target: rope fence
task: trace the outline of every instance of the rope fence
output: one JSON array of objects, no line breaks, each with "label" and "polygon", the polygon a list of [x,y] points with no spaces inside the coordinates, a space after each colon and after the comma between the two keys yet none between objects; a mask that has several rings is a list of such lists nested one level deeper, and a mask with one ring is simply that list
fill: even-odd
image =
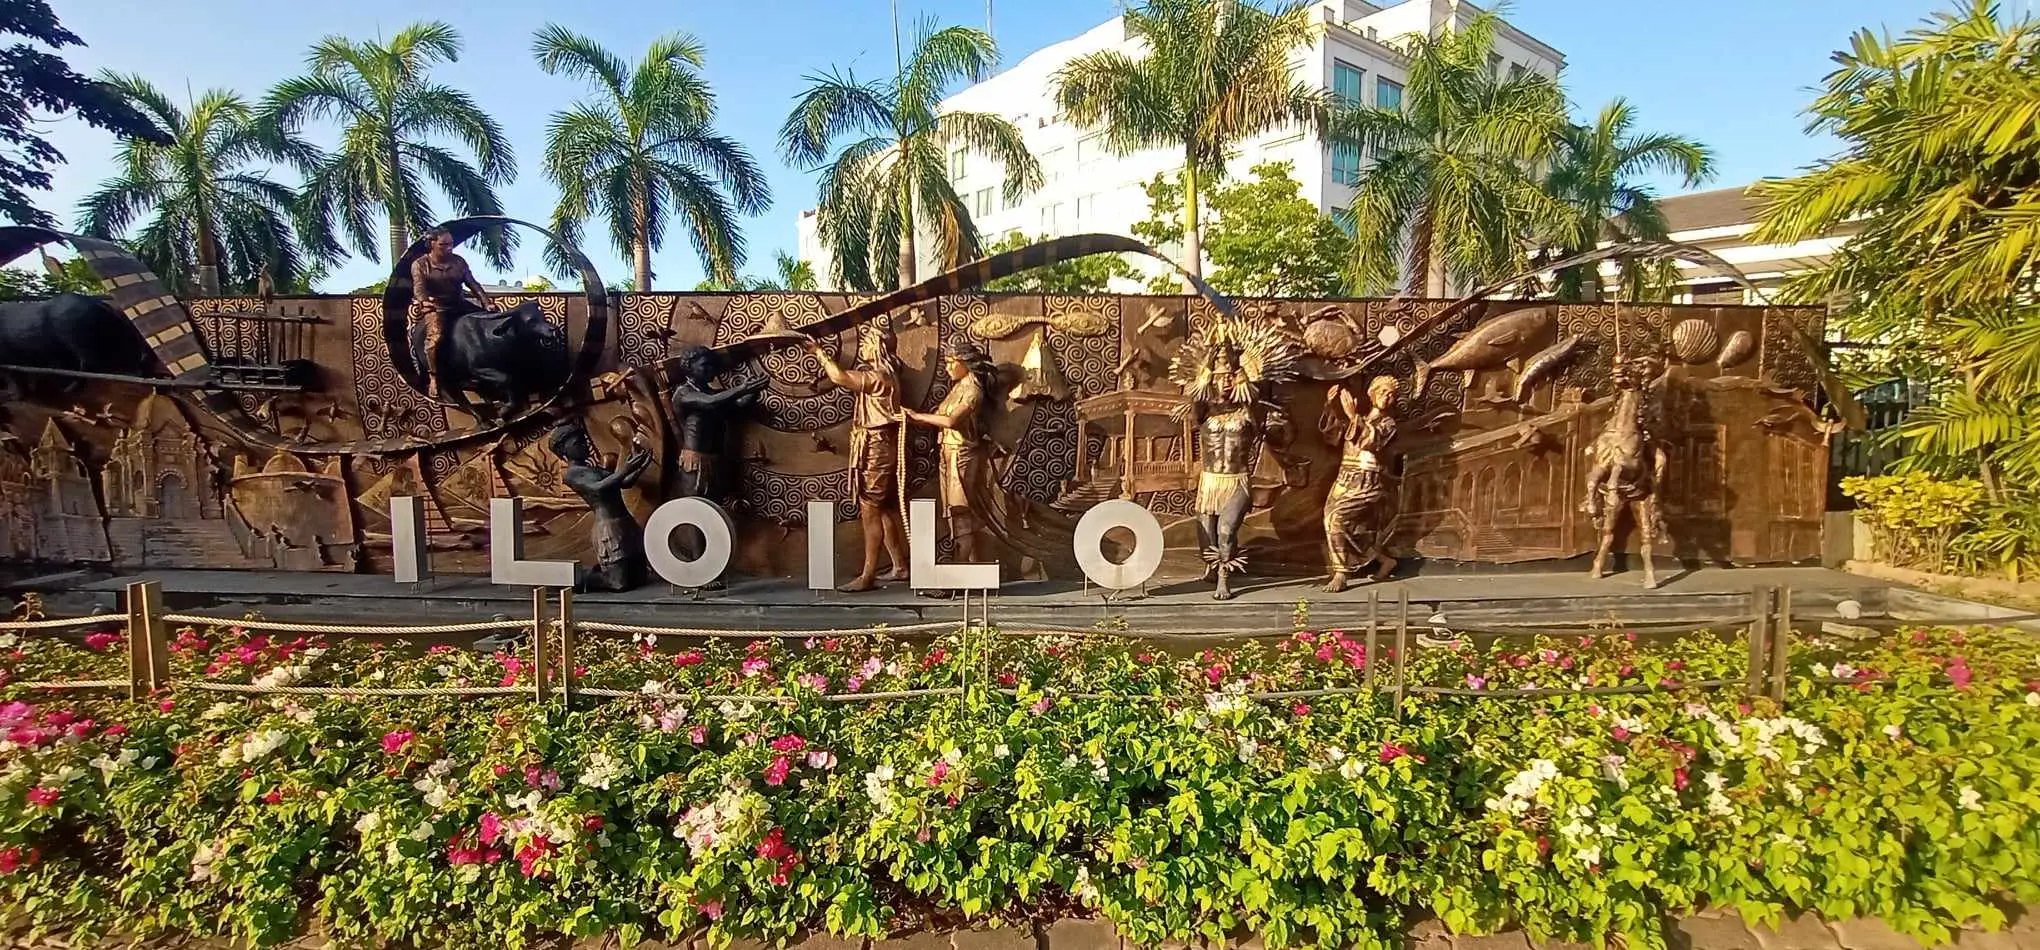
[{"label": "rope fence", "polygon": [[[576,698],[617,699],[639,698],[796,706],[804,702],[855,703],[967,697],[972,691],[969,651],[973,637],[992,630],[985,614],[954,621],[803,630],[734,630],[576,620],[572,591],[534,590],[530,618],[426,625],[352,625],[274,621],[161,611],[161,586],[151,581],[129,586],[127,612],[58,619],[0,621],[0,632],[59,632],[91,627],[124,627],[130,674],[128,679],[86,679],[18,682],[17,687],[46,691],[127,690],[136,701],[169,686],[168,644],[170,625],[193,624],[280,633],[374,636],[398,640],[466,634],[526,632],[534,682],[526,686],[410,687],[260,685],[201,679],[187,684],[200,691],[249,696],[302,696],[348,698],[525,697],[542,704],[573,705]],[[752,694],[698,694],[583,686],[573,658],[578,634],[725,639],[798,639],[941,633],[961,632],[965,651],[956,686],[804,696]],[[1583,627],[1577,623],[1495,622],[1460,630],[1413,617],[1406,590],[1391,604],[1378,594],[1370,595],[1364,621],[1349,628],[1364,631],[1367,661],[1362,685],[1226,694],[1257,702],[1362,695],[1392,695],[1399,716],[1405,696],[1501,699],[1640,694],[1735,687],[1782,702],[1786,694],[1788,640],[1794,632],[1790,589],[1758,586],[1749,593],[1749,612],[1696,621],[1620,622],[1623,629],[1677,627],[1686,632],[1740,624],[1749,649],[1746,675],[1740,679],[1714,679],[1655,685],[1474,689],[1408,683],[1411,627],[1417,625],[1417,649],[1427,648],[1427,634],[1442,627],[1450,636],[1596,636],[1610,633],[1612,625]],[[1298,628],[1254,632],[1148,631],[1035,625],[996,631],[1000,638],[1065,637],[1189,643],[1293,636]],[[1184,702],[1201,700],[1207,693],[1103,693],[1050,691],[1056,699],[1121,702]],[[2009,616],[1911,619],[1866,618],[1862,621],[1927,625],[2002,624],[2040,618],[2040,613]],[[979,685],[986,695],[1019,696],[1019,690]],[[1833,678],[1807,678],[1816,684],[1857,684]],[[1801,621],[1826,620],[1825,616],[1801,615]]]}]

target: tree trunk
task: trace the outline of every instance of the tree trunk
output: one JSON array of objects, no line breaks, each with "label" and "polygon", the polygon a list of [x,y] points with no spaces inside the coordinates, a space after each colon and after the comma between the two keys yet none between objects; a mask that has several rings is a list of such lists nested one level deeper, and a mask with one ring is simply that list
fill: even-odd
[{"label": "tree trunk", "polygon": [[394,269],[410,246],[411,238],[406,216],[408,205],[408,196],[404,194],[403,177],[401,173],[400,154],[395,141],[392,139],[386,143],[386,159],[391,177],[391,194],[387,195],[389,215],[390,266]]},{"label": "tree trunk", "polygon": [[396,267],[411,243],[408,228],[403,219],[402,210],[393,207],[389,214],[388,234],[390,253],[389,261],[392,268]]},{"label": "tree trunk", "polygon": [[207,296],[217,296],[221,295],[219,248],[210,222],[201,214],[196,236],[198,264],[197,273],[201,294]]},{"label": "tree trunk", "polygon": [[[633,261],[635,289],[642,294],[652,289],[652,277],[649,240],[649,212],[647,196],[642,181],[634,183],[632,198],[633,232]],[[710,274],[709,277],[719,279],[719,275]]]},{"label": "tree trunk", "polygon": [[1410,295],[1434,299],[1444,297],[1444,271],[1431,209],[1427,204],[1419,213],[1413,226],[1409,270],[1405,277],[1406,290]]},{"label": "tree trunk", "polygon": [[1191,150],[1186,161],[1183,184],[1184,208],[1183,267],[1191,274],[1199,278],[1203,278],[1200,209],[1201,199],[1195,152]]},{"label": "tree trunk", "polygon": [[897,274],[895,288],[902,289],[917,283],[917,264],[914,202],[915,190],[910,180],[903,186],[901,199],[902,227]]}]

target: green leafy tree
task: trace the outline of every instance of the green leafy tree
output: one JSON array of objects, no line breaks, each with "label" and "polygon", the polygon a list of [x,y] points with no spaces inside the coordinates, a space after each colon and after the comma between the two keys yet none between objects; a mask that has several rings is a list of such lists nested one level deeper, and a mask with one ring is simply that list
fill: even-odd
[{"label": "green leafy tree", "polygon": [[[982,81],[997,61],[996,46],[986,32],[958,26],[937,29],[926,19],[917,26],[915,41],[889,81],[860,81],[848,71],[811,77],[780,132],[780,147],[788,163],[821,170],[817,203],[818,236],[832,249],[832,274],[837,283],[862,291],[911,285],[916,279],[916,228],[932,231],[946,267],[978,257],[982,239],[949,174],[949,155],[956,149],[993,160],[1003,168],[1003,195],[1012,200],[1041,183],[1040,169],[1015,126],[998,114],[966,111],[938,112],[945,91],[960,81]],[[829,156],[836,141],[848,142]]]},{"label": "green leafy tree", "polygon": [[[1710,151],[1697,141],[1669,134],[1633,134],[1635,110],[1620,97],[1602,108],[1593,125],[1570,125],[1559,133],[1557,152],[1545,181],[1545,191],[1572,211],[1569,226],[1559,237],[1558,259],[1595,247],[1600,241],[1662,240],[1669,234],[1654,191],[1636,179],[1647,174],[1666,173],[1678,176],[1687,189],[1698,187],[1714,173]],[[1628,300],[1662,299],[1677,274],[1670,260],[1650,262],[1623,261],[1620,265],[1621,297]],[[1565,267],[1556,276],[1556,295],[1563,301],[1601,300],[1602,292],[1599,265]]]},{"label": "green leafy tree", "polygon": [[[989,282],[984,286],[987,291],[1053,294],[1099,294],[1107,292],[1113,279],[1137,280],[1140,274],[1117,254],[1097,254],[1035,268]],[[1048,239],[1046,235],[1033,239],[1016,230],[988,249],[988,255],[1013,250]]]},{"label": "green leafy tree", "polygon": [[[603,216],[616,249],[632,258],[637,291],[651,290],[651,255],[664,244],[668,219],[681,218],[706,272],[730,280],[745,259],[745,241],[738,215],[762,213],[771,202],[764,174],[743,146],[713,129],[717,103],[703,75],[703,46],[693,37],[678,33],[655,40],[634,68],[589,38],[549,24],[534,39],[534,56],[548,74],[577,76],[598,85],[603,98],[554,114],[550,122],[544,168],[562,194],[553,214],[553,228],[578,246],[584,222],[593,215]],[[561,274],[569,271],[557,249],[551,249],[552,262]]]},{"label": "green leafy tree", "polygon": [[42,257],[43,272],[39,273],[25,269],[0,268],[0,300],[18,300],[41,299],[68,292],[96,295],[102,292],[102,284],[83,259],[77,257],[60,263],[45,253]]},{"label": "green leafy tree", "polygon": [[[330,155],[307,151],[295,158],[307,176],[304,192],[315,235],[330,249],[338,251],[331,235],[339,233],[355,251],[373,260],[378,252],[373,216],[380,212],[385,223],[383,250],[391,263],[400,258],[416,234],[436,223],[426,181],[440,189],[458,216],[502,214],[495,188],[515,180],[514,153],[502,128],[463,91],[430,80],[433,66],[459,61],[461,46],[458,32],[446,23],[433,21],[408,25],[386,42],[328,36],[311,48],[307,74],[276,85],[263,103],[263,121],[278,139],[294,135],[308,122],[333,120],[341,126],[340,148]],[[505,229],[489,228],[479,236],[489,264],[509,268],[516,237]],[[476,157],[473,164],[434,139],[455,138]]]},{"label": "green leafy tree", "polygon": [[1289,53],[1314,41],[1321,29],[1315,4],[1290,2],[1271,12],[1245,0],[1149,0],[1121,14],[1127,37],[1145,44],[1146,53],[1137,59],[1117,50],[1094,52],[1071,60],[1054,75],[1056,105],[1078,126],[1102,126],[1108,146],[1122,154],[1150,148],[1173,148],[1183,153],[1183,264],[1187,271],[1202,277],[1200,210],[1204,177],[1220,174],[1229,146],[1287,123],[1322,124],[1325,104],[1321,89],[1290,77]]},{"label": "green leafy tree", "polygon": [[1285,161],[1257,164],[1252,170],[1253,179],[1223,185],[1213,192],[1211,202],[1214,220],[1207,225],[1206,252],[1214,268],[1209,281],[1218,290],[1235,295],[1321,297],[1340,295],[1345,289],[1344,270],[1352,255],[1352,240],[1334,219],[1301,195],[1299,183],[1290,175],[1294,165]]},{"label": "green leafy tree", "polygon": [[704,279],[694,289],[702,291],[728,291],[751,292],[776,291],[815,291],[818,287],[812,265],[780,250],[775,256],[775,274],[771,277],[739,276],[731,280],[719,280],[712,277]]},{"label": "green leafy tree", "polygon": [[[1130,226],[1132,234],[1156,250],[1163,253],[1180,249],[1184,237],[1183,214],[1184,203],[1181,173],[1170,175],[1158,173],[1142,186],[1149,202],[1149,217]],[[1146,292],[1152,294],[1178,294],[1185,289],[1176,273],[1164,271],[1150,277],[1145,284]]]},{"label": "green leafy tree", "polygon": [[1329,122],[1328,139],[1360,148],[1375,160],[1357,188],[1350,211],[1355,233],[1353,268],[1360,291],[1385,292],[1404,278],[1410,293],[1444,297],[1449,281],[1464,284],[1502,277],[1521,269],[1529,239],[1565,231],[1572,219],[1565,207],[1541,189],[1528,170],[1550,157],[1564,122],[1562,94],[1554,81],[1531,71],[1505,78],[1494,75],[1487,60],[1500,22],[1491,12],[1476,15],[1461,29],[1403,36],[1394,42],[1408,56],[1407,82],[1400,110],[1350,104],[1339,107]]},{"label": "green leafy tree", "polygon": [[62,58],[49,51],[83,44],[82,40],[63,26],[46,0],[10,0],[0,6],[0,35],[19,36],[31,41],[0,47],[0,216],[22,224],[52,228],[55,218],[35,205],[27,192],[49,190],[51,183],[50,167],[66,162],[64,156],[44,139],[34,125],[39,116],[73,114],[89,124],[128,139],[169,144],[170,134],[154,125],[115,90],[75,73]]},{"label": "green leafy tree", "polygon": [[288,286],[302,274],[307,264],[300,249],[293,212],[299,197],[291,187],[274,181],[256,163],[303,150],[301,143],[285,142],[281,150],[264,134],[250,105],[231,91],[207,90],[185,111],[145,78],[107,71],[99,79],[173,136],[170,145],[128,139],[116,159],[120,171],[81,202],[78,226],[87,234],[126,242],[142,261],[180,293],[251,292],[265,271],[275,286]]},{"label": "green leafy tree", "polygon": [[1934,367],[1944,384],[1937,400],[1911,413],[1899,430],[1913,466],[1979,473],[1991,493],[2040,479],[2040,264],[2040,24],[2004,22],[1983,0],[1974,0],[1893,40],[1859,30],[1810,109],[1811,128],[1841,139],[1843,151],[1795,178],[1760,182],[1754,191],[1765,202],[1756,240],[1784,244],[1825,236],[1847,223],[1857,231],[1824,266],[1793,281],[1786,291],[1792,299],[1840,304],[1834,321],[1855,339],[1885,344],[1898,356]]}]

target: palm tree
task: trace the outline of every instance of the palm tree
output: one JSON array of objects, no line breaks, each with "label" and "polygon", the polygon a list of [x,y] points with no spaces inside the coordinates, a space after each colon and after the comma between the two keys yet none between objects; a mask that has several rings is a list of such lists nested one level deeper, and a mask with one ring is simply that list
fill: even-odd
[{"label": "palm tree", "polygon": [[1564,121],[1562,96],[1554,80],[1530,71],[1504,79],[1491,72],[1487,57],[1500,21],[1490,12],[1477,15],[1462,28],[1430,35],[1410,34],[1396,41],[1410,60],[1401,110],[1347,104],[1332,117],[1327,137],[1374,155],[1374,163],[1358,186],[1349,213],[1355,234],[1354,275],[1363,291],[1379,292],[1396,286],[1400,269],[1410,292],[1432,297],[1444,296],[1448,277],[1461,284],[1500,277],[1517,270],[1531,237],[1563,232],[1571,220],[1567,209],[1540,189],[1530,170],[1550,157]]},{"label": "palm tree", "polygon": [[[515,158],[504,131],[464,92],[429,80],[431,66],[458,61],[461,41],[455,28],[437,21],[408,25],[385,43],[330,36],[316,43],[308,57],[309,74],[279,83],[264,101],[263,120],[276,136],[296,134],[307,121],[335,120],[343,126],[339,150],[304,161],[306,205],[320,235],[331,235],[338,227],[355,251],[372,259],[378,254],[371,216],[380,210],[386,222],[386,250],[392,263],[402,256],[413,236],[435,221],[425,182],[431,180],[461,216],[502,214],[495,188],[515,179]],[[510,267],[514,234],[491,228],[480,235],[488,262],[502,270]],[[452,136],[475,155],[479,169],[432,139]]]},{"label": "palm tree", "polygon": [[[1668,236],[1666,223],[1653,190],[1633,180],[1638,175],[1666,172],[1680,176],[1686,189],[1696,188],[1713,174],[1713,158],[1707,147],[1693,140],[1669,134],[1632,135],[1635,110],[1619,97],[1602,108],[1593,126],[1573,125],[1560,131],[1554,163],[1545,180],[1545,192],[1570,208],[1572,219],[1568,233],[1561,235],[1555,257],[1562,258],[1595,246],[1601,241],[1662,240]],[[1564,268],[1557,276],[1557,296],[1562,300],[1600,300],[1601,292],[1598,264]],[[1646,299],[1669,276],[1649,266],[1625,260],[1620,266],[1624,300]]]},{"label": "palm tree", "polygon": [[[280,156],[259,130],[252,107],[230,91],[208,90],[183,111],[156,87],[139,76],[103,71],[98,80],[170,134],[169,145],[124,138],[118,157],[119,172],[81,202],[78,227],[91,236],[128,241],[142,261],[181,293],[221,294],[223,283],[240,292],[251,290],[264,270],[278,286],[289,286],[301,277],[304,265],[291,211],[298,197],[290,187],[270,180],[250,163]],[[304,154],[301,143],[284,142],[284,152]],[[145,215],[150,217],[130,239],[126,232]]]},{"label": "palm tree", "polygon": [[[980,234],[948,175],[948,155],[955,148],[985,156],[1003,165],[1003,194],[1012,200],[1041,183],[1040,169],[1015,126],[997,114],[965,111],[937,112],[945,91],[958,80],[981,81],[998,59],[990,35],[964,26],[935,29],[932,20],[918,24],[914,44],[889,81],[859,81],[849,72],[807,77],[809,84],[781,129],[780,145],[789,164],[821,168],[817,207],[818,234],[831,248],[836,282],[857,290],[908,286],[916,280],[916,223],[933,227],[945,265],[957,265],[980,254]],[[833,142],[852,139],[829,159]]]},{"label": "palm tree", "polygon": [[729,280],[745,260],[745,241],[736,215],[762,213],[771,203],[763,172],[742,145],[715,132],[710,123],[716,114],[715,97],[701,74],[703,47],[684,33],[657,38],[634,68],[590,39],[550,24],[534,38],[533,53],[548,74],[577,76],[598,84],[605,101],[580,103],[551,117],[544,168],[562,194],[553,214],[553,228],[577,245],[584,221],[598,212],[605,218],[615,247],[632,258],[637,291],[651,290],[651,254],[663,245],[668,218],[683,217],[705,270],[714,278]]},{"label": "palm tree", "polygon": [[1103,126],[1108,147],[1122,154],[1150,148],[1171,148],[1183,151],[1184,268],[1201,277],[1200,176],[1221,174],[1228,146],[1286,123],[1322,124],[1325,100],[1320,89],[1291,78],[1288,60],[1291,50],[1311,42],[1319,30],[1315,5],[1298,0],[1271,12],[1244,0],[1149,0],[1121,15],[1127,36],[1145,43],[1147,54],[1138,60],[1116,50],[1091,53],[1066,63],[1054,77],[1056,105],[1079,126]]},{"label": "palm tree", "polygon": [[778,286],[787,291],[815,291],[819,286],[811,263],[797,258],[781,250],[775,254],[775,268]]}]

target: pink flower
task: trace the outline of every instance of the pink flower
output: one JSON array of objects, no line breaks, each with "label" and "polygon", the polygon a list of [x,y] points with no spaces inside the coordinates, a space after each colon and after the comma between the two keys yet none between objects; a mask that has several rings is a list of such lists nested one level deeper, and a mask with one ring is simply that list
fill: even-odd
[{"label": "pink flower", "polygon": [[527,766],[524,773],[527,786],[534,789],[542,788],[548,791],[557,792],[562,788],[563,784],[557,772],[549,770],[542,770],[536,766]]},{"label": "pink flower", "polygon": [[883,668],[883,664],[880,658],[875,654],[868,657],[866,661],[859,668],[860,675],[867,680],[876,676]]},{"label": "pink flower", "polygon": [[856,692],[863,686],[865,679],[861,676],[853,674],[847,678],[845,685],[848,691],[852,692]]},{"label": "pink flower", "polygon": [[723,903],[719,900],[701,903],[698,908],[708,920],[718,920],[723,914]]},{"label": "pink flower", "polygon": [[931,786],[937,786],[947,778],[950,772],[949,762],[938,760],[935,764],[932,772],[926,783]]},{"label": "pink flower", "polygon": [[1052,705],[1051,698],[1044,696],[1030,706],[1030,711],[1034,714],[1038,715],[1046,713]]},{"label": "pink flower", "polygon": [[23,865],[23,850],[17,846],[12,846],[0,851],[0,875],[11,875]]},{"label": "pink flower", "polygon": [[606,825],[605,819],[599,815],[590,815],[585,818],[583,822],[583,830],[590,833],[600,832]]},{"label": "pink flower", "polygon": [[1466,675],[1465,680],[1467,687],[1474,690],[1482,690],[1486,688],[1487,682],[1486,678],[1470,673]]},{"label": "pink flower", "polygon": [[1204,674],[1209,684],[1214,685],[1218,685],[1223,679],[1226,673],[1225,667],[1221,665],[1212,665],[1205,670]]},{"label": "pink flower", "polygon": [[480,819],[478,828],[480,843],[485,846],[492,846],[500,839],[503,825],[501,818],[493,813],[484,813]]},{"label": "pink flower", "polygon": [[280,790],[271,790],[263,796],[261,800],[267,804],[272,805],[278,805],[283,802],[284,796]]},{"label": "pink flower", "polygon": [[1297,717],[1303,717],[1308,716],[1311,711],[1311,707],[1305,702],[1299,701],[1292,705],[1292,714]]},{"label": "pink flower", "polygon": [[686,667],[696,665],[705,661],[705,655],[699,651],[685,651],[674,655],[673,664],[678,667]]},{"label": "pink flower", "polygon": [[102,734],[108,737],[117,737],[127,734],[128,730],[123,724],[116,723],[106,727]]},{"label": "pink flower", "polygon": [[[1336,644],[1328,641],[1316,649],[1314,654],[1318,660],[1328,662],[1334,659],[1336,655]],[[1214,678],[1213,683],[1217,682]]]},{"label": "pink flower", "polygon": [[768,660],[762,657],[753,656],[744,660],[741,665],[742,675],[746,677],[754,677],[769,671],[770,664]]},{"label": "pink flower", "polygon": [[805,740],[796,735],[788,734],[775,739],[771,744],[772,749],[779,752],[788,753],[802,751],[806,746]]},{"label": "pink flower", "polygon": [[60,798],[60,790],[40,786],[29,790],[26,794],[26,800],[30,803],[39,807],[48,807],[57,803]]},{"label": "pink flower", "polygon": [[1973,679],[1973,673],[1962,658],[1957,658],[1948,666],[1946,671],[1953,685],[1958,689],[1966,690],[1970,685]]},{"label": "pink flower", "polygon": [[158,704],[159,711],[165,713],[171,712],[176,706],[174,700],[165,699]]},{"label": "pink flower", "polygon": [[86,647],[96,652],[105,652],[118,643],[122,642],[124,638],[120,633],[101,631],[86,635],[84,642]]},{"label": "pink flower", "polygon": [[452,653],[455,648],[447,644],[439,644],[428,648],[427,655],[440,655]]},{"label": "pink flower", "polygon": [[1689,785],[1689,774],[1687,768],[1683,767],[1678,767],[1674,769],[1674,786],[1675,790],[1683,790]]},{"label": "pink flower", "polygon": [[689,738],[690,742],[696,745],[704,744],[707,740],[707,731],[704,725],[695,725],[689,729]]},{"label": "pink flower", "polygon": [[837,759],[832,753],[825,750],[817,750],[808,753],[806,760],[808,767],[821,770],[833,769],[837,763]]},{"label": "pink flower", "polygon": [[537,862],[555,851],[556,847],[549,838],[540,835],[532,837],[516,854],[521,874],[528,879],[537,875]]},{"label": "pink flower", "polygon": [[1621,726],[1616,726],[1611,729],[1611,734],[1614,740],[1620,742],[1625,742],[1630,738],[1631,734],[1629,730]]},{"label": "pink flower", "polygon": [[767,785],[776,787],[784,784],[790,770],[791,763],[787,755],[779,755],[769,764],[764,773],[764,777]]},{"label": "pink flower", "polygon": [[826,676],[815,673],[804,674],[797,678],[797,682],[804,687],[816,690],[818,692],[826,692],[830,683]]},{"label": "pink flower", "polygon": [[1391,742],[1384,742],[1378,757],[1380,762],[1389,763],[1404,757],[1408,757],[1419,763],[1423,763],[1425,759],[1422,755],[1411,752],[1407,747]]},{"label": "pink flower", "polygon": [[383,751],[388,755],[396,755],[405,751],[415,739],[416,732],[408,730],[395,730],[387,733],[382,737],[381,744]]}]

